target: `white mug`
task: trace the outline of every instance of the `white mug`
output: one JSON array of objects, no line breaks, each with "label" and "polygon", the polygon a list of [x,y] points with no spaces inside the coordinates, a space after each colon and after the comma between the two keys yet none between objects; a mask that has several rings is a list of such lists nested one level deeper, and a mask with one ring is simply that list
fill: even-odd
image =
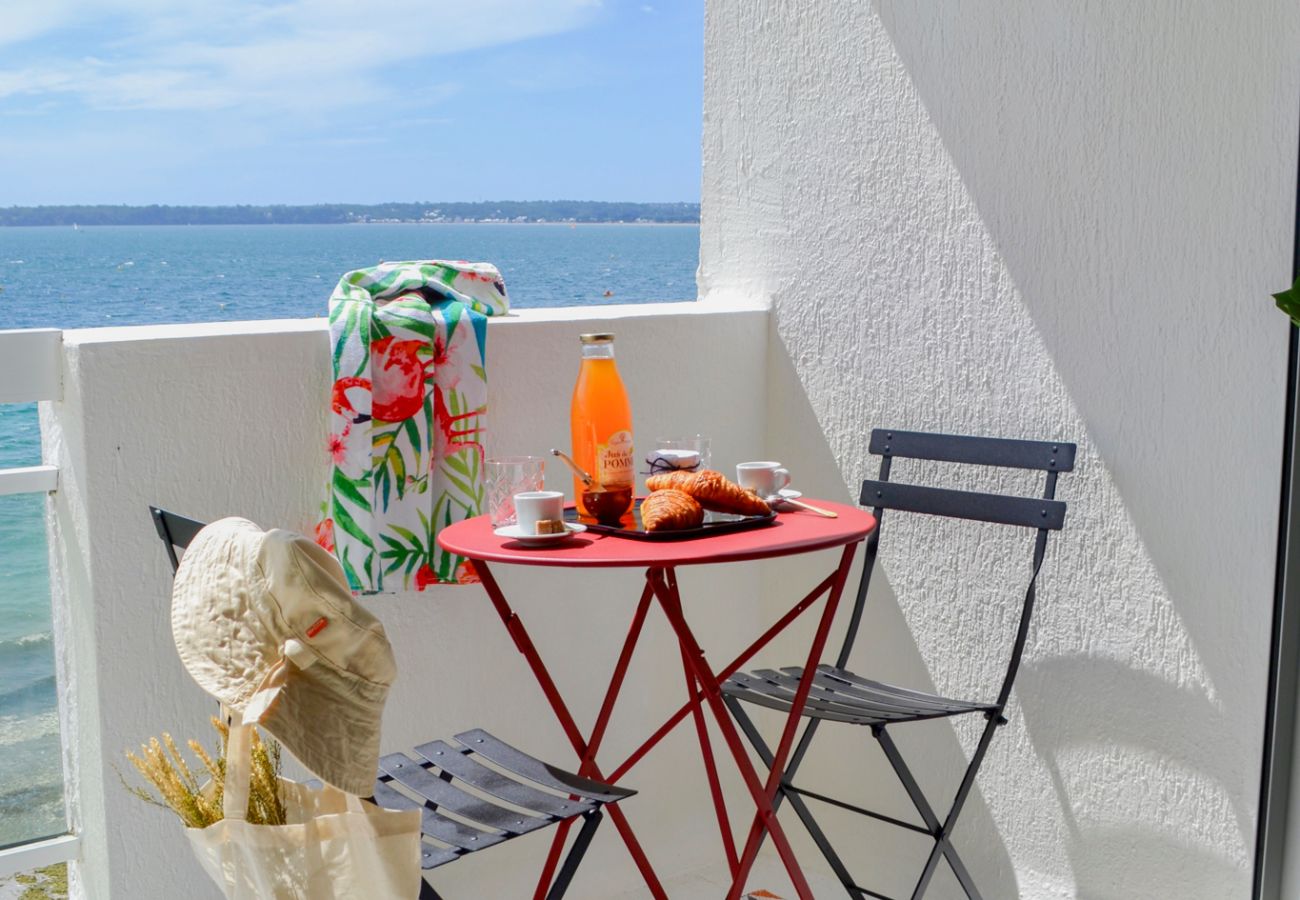
[{"label": "white mug", "polygon": [[537,522],[547,520],[562,520],[564,509],[564,493],[556,491],[530,491],[515,494],[513,498],[519,534],[535,534]]},{"label": "white mug", "polygon": [[741,487],[752,490],[761,497],[766,498],[776,496],[780,490],[790,483],[789,471],[776,461],[755,461],[737,464],[737,481]]}]

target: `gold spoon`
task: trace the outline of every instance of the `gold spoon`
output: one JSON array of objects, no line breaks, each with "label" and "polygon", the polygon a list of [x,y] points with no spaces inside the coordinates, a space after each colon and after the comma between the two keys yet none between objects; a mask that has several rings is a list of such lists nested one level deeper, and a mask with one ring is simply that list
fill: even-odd
[{"label": "gold spoon", "polygon": [[590,488],[594,486],[599,490],[600,486],[594,478],[577,465],[575,461],[569,456],[558,449],[552,448],[550,452],[555,456],[564,461],[583,482],[585,487]]},{"label": "gold spoon", "polygon": [[806,503],[794,498],[788,498],[779,494],[774,497],[769,499],[769,503],[778,501],[795,507],[816,513],[824,517],[833,518],[838,518],[838,514],[832,511]]}]

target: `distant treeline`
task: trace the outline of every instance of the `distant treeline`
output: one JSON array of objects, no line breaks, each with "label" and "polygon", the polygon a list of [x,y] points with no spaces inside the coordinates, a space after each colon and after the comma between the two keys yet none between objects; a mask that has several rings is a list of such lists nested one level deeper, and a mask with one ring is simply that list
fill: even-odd
[{"label": "distant treeline", "polygon": [[392,222],[564,222],[587,223],[617,222],[698,223],[700,211],[699,203],[647,203],[579,201],[492,201],[488,202],[394,203],[367,205],[345,204],[249,206],[118,206],[106,205],[15,207],[0,207],[0,226],[191,225],[226,224],[350,224]]}]

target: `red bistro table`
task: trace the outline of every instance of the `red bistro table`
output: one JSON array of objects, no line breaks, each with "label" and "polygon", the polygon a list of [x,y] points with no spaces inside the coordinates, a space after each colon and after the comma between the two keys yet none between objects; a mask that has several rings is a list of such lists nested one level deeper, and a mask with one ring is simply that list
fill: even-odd
[{"label": "red bistro table", "polygon": [[[727,898],[738,899],[766,831],[771,837],[801,899],[813,898],[773,808],[773,801],[857,546],[875,527],[875,518],[858,507],[818,500],[817,504],[838,513],[834,520],[808,512],[782,513],[771,526],[682,541],[648,541],[588,533],[549,547],[532,548],[495,536],[486,515],[451,525],[439,533],[439,545],[471,561],[505,627],[529,665],[580,760],[580,774],[615,784],[688,714],[693,718],[733,882]],[[584,737],[518,616],[512,609],[492,573],[489,563],[571,568],[620,567],[644,568],[646,582],[591,733]],[[675,572],[677,566],[729,563],[799,554],[841,546],[839,565],[723,669],[713,671],[684,615]],[[760,777],[722,700],[720,685],[825,593],[827,599],[804,666],[802,678],[766,779]],[[657,600],[679,640],[689,699],[618,766],[605,772],[595,760],[652,599]],[[703,709],[707,703],[757,809],[745,845],[738,855],[722,794]],[[668,897],[620,807],[612,804],[607,809],[653,896]],[[549,888],[567,833],[567,821],[558,830],[534,896],[540,900]]]}]

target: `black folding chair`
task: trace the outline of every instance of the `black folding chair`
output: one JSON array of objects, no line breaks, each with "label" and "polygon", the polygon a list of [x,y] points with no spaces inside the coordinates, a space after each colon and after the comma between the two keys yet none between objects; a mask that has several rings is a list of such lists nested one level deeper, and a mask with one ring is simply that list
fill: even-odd
[{"label": "black folding chair", "polygon": [[[882,457],[878,481],[864,481],[859,504],[872,507],[879,525],[866,544],[863,571],[844,643],[834,666],[820,665],[803,714],[810,719],[781,779],[774,806],[787,798],[852,899],[889,897],[857,885],[816,820],[804,798],[810,798],[930,837],[934,842],[911,896],[915,900],[926,893],[941,856],[946,859],[968,898],[981,897],[950,839],[996,729],[1008,721],[1002,716],[1022,657],[1035,600],[1035,584],[1043,562],[1049,531],[1062,529],[1066,504],[1053,498],[1058,474],[1074,469],[1075,444],[941,435],[876,429],[872,433],[869,452]],[[1006,673],[997,699],[989,703],[958,700],[869,680],[845,669],[860,626],[886,509],[964,519],[1034,529],[1032,571]],[[868,726],[910,798],[924,824],[914,824],[795,786],[794,777],[822,720]],[[987,722],[946,816],[940,821],[887,730],[891,725],[970,714],[981,714]],[[891,460],[896,457],[987,466],[1041,470],[1047,472],[1043,499],[1036,499],[894,483],[889,481]],[[739,700],[788,712],[802,674],[802,666],[733,675],[723,686],[725,702],[764,762],[770,766],[773,755]]]},{"label": "black folding chair", "polygon": [[[454,743],[434,740],[409,751],[385,755],[379,760],[380,772],[371,801],[390,809],[419,809],[422,814],[422,869],[431,870],[464,856],[580,816],[584,821],[548,893],[547,900],[557,900],[565,894],[603,816],[601,807],[635,795],[634,791],[597,782],[546,764],[478,729],[456,734]],[[163,541],[174,573],[180,564],[176,550],[185,548],[205,524],[150,506],[157,532]],[[426,879],[421,885],[420,900],[442,900]],[[482,795],[489,795],[510,805],[499,805]],[[478,794],[461,789],[461,784],[471,786]]]}]

